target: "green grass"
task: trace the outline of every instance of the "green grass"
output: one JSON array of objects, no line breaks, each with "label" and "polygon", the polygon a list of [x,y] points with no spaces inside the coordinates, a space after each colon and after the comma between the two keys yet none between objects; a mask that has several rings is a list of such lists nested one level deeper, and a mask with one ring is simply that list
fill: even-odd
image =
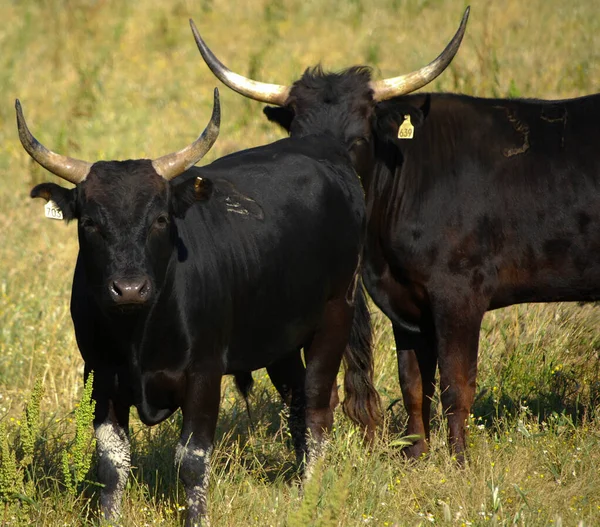
[{"label": "green grass", "polygon": [[[129,2],[114,0],[6,0],[0,4],[0,254],[0,425],[7,431],[0,439],[0,488],[12,491],[5,507],[0,505],[0,525],[71,525],[97,522],[94,472],[72,492],[68,492],[62,462],[64,451],[91,452],[91,443],[76,438],[76,408],[81,399],[83,365],[76,346],[68,308],[71,280],[77,248],[75,227],[44,219],[41,203],[27,198],[33,184],[54,178],[33,164],[18,142],[13,101],[19,96],[32,131],[47,147],[86,160],[155,157],[180,148],[197,136],[209,118],[214,85],[221,88],[223,114],[221,135],[206,161],[236,150],[276,140],[283,134],[261,116],[261,104],[246,100],[218,84],[201,60],[186,20],[192,16],[209,45],[230,68],[268,82],[289,83],[318,61],[332,70],[363,62],[373,65],[377,79],[413,69],[434,58],[455,31],[466,3],[447,0],[342,0],[321,2],[304,0]],[[323,467],[302,495],[292,467],[294,458],[282,419],[283,409],[263,372],[259,373],[252,401],[254,432],[230,380],[225,381],[210,488],[210,515],[213,525],[527,525],[600,525],[600,425],[597,418],[600,401],[600,313],[595,305],[554,304],[518,306],[487,314],[482,328],[477,398],[469,428],[469,462],[464,470],[457,469],[447,449],[445,424],[436,394],[432,448],[428,458],[417,463],[404,461],[396,445],[406,419],[399,397],[394,346],[387,320],[376,315],[376,382],[388,412],[377,442],[367,450],[354,428],[339,414]],[[593,93],[600,84],[600,19],[595,2],[546,0],[492,2],[475,0],[464,44],[451,68],[429,88],[480,95],[561,98]],[[182,519],[184,499],[172,459],[181,419],[178,414],[158,427],[146,428],[133,419],[133,470],[124,505],[124,525],[177,525]],[[26,455],[23,411],[39,378],[44,387],[32,460]]]}]

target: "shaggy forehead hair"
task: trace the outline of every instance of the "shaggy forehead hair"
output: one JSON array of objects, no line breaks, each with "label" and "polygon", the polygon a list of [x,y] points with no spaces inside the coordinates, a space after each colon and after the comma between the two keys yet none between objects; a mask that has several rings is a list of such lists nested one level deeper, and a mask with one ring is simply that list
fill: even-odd
[{"label": "shaggy forehead hair", "polygon": [[146,198],[164,191],[169,184],[155,172],[151,160],[142,159],[140,160],[112,161],[101,161],[94,163],[88,177],[83,185],[84,193],[87,199],[103,200],[107,199],[114,200],[123,199],[125,208],[130,206],[129,200],[138,196]]},{"label": "shaggy forehead hair", "polygon": [[320,102],[331,103],[339,102],[348,97],[358,100],[365,100],[372,101],[373,92],[370,85],[372,69],[365,66],[355,66],[339,72],[324,72],[321,64],[311,68],[307,68],[300,79],[294,83],[287,104],[297,104],[306,101],[313,103],[316,97]]}]

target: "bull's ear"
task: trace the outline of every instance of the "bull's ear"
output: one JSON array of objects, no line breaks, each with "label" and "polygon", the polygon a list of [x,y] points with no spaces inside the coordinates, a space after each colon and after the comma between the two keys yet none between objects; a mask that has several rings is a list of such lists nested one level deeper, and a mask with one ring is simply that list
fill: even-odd
[{"label": "bull's ear", "polygon": [[[53,183],[44,183],[36,186],[30,191],[30,198],[44,198],[47,202],[52,201],[62,213],[62,217],[65,221],[69,222],[77,217],[76,194],[76,188],[68,189]],[[60,220],[60,215],[56,211],[52,217]]]},{"label": "bull's ear", "polygon": [[287,131],[290,132],[291,125],[295,115],[292,109],[285,107],[275,107],[267,106],[263,109],[263,113],[265,114],[269,121],[277,123]]},{"label": "bull's ear", "polygon": [[202,177],[197,177],[186,181],[173,187],[172,205],[173,214],[177,217],[183,217],[190,206],[194,203],[209,200],[216,200],[222,204],[224,213],[232,213],[255,218],[261,220],[265,217],[262,208],[250,197],[243,194],[229,181],[219,178],[213,180]]},{"label": "bull's ear", "polygon": [[394,142],[399,141],[398,145],[407,139],[399,139],[399,128],[407,121],[407,126],[412,126],[414,131],[414,137],[419,133],[419,129],[423,124],[429,113],[430,107],[430,98],[428,93],[424,101],[419,107],[407,104],[400,104],[394,101],[386,101],[379,103],[376,107],[377,130],[380,137],[384,137],[389,141]]},{"label": "bull's ear", "polygon": [[423,114],[418,108],[408,107],[396,112],[383,113],[378,116],[377,125],[380,137],[384,137],[389,141],[394,142],[398,140],[402,141],[400,134],[400,127],[404,125],[412,128],[415,137],[424,120]]}]

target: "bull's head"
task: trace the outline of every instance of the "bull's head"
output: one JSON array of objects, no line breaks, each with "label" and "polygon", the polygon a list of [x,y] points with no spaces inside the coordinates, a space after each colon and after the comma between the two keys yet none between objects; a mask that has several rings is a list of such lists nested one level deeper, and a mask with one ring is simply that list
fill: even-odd
[{"label": "bull's head", "polygon": [[76,185],[75,188],[65,188],[53,183],[45,183],[35,186],[31,192],[31,197],[40,197],[56,203],[66,221],[77,219],[80,254],[88,283],[99,305],[104,308],[149,305],[161,286],[176,243],[176,235],[173,217],[182,217],[193,202],[208,199],[212,187],[210,181],[200,178],[190,178],[177,185],[174,179],[199,161],[209,150],[218,136],[220,121],[220,108],[218,92],[215,88],[213,110],[210,122],[197,140],[183,149],[154,160],[104,161],[90,163],[61,155],[48,150],[33,137],[26,124],[19,101],[16,101],[17,123],[21,143],[32,158],[52,173]]},{"label": "bull's head", "polygon": [[464,35],[469,14],[468,6],[457,31],[442,53],[429,64],[413,72],[392,78],[376,81],[371,80],[370,69],[363,67],[355,67],[339,73],[325,73],[318,67],[306,70],[302,78],[290,86],[263,83],[252,80],[231,71],[215,56],[202,39],[194,23],[190,20],[191,27],[200,53],[211,70],[225,85],[249,98],[277,106],[264,108],[267,117],[281,125],[293,136],[321,133],[328,133],[343,141],[359,174],[364,175],[370,168],[373,152],[372,130],[377,111],[377,104],[392,98],[410,93],[430,83],[447,68],[458,51]]}]

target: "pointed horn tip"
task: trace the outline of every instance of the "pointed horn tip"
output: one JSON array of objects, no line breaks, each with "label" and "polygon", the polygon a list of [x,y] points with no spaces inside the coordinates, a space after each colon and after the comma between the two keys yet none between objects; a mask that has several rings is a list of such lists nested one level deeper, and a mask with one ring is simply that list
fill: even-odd
[{"label": "pointed horn tip", "polygon": [[455,36],[460,36],[460,40],[462,41],[462,39],[466,30],[466,26],[469,18],[470,12],[470,6],[467,6],[464,13],[460,23],[459,28]]},{"label": "pointed horn tip", "polygon": [[467,6],[463,15],[461,22],[462,25],[466,25],[470,15],[470,6]]},{"label": "pointed horn tip", "polygon": [[193,36],[200,51],[201,44],[202,46],[204,43],[196,26],[192,18],[190,18],[189,21],[191,30],[193,34]]},{"label": "pointed horn tip", "polygon": [[26,123],[21,104],[18,98],[15,101],[15,105],[17,125],[18,132],[20,140],[22,145],[27,149],[26,144],[30,142],[35,142],[35,138],[31,134]]},{"label": "pointed horn tip", "polygon": [[15,108],[17,116],[17,121],[20,127],[21,120],[22,121],[24,121],[23,113],[21,104],[19,98],[15,99]]}]

